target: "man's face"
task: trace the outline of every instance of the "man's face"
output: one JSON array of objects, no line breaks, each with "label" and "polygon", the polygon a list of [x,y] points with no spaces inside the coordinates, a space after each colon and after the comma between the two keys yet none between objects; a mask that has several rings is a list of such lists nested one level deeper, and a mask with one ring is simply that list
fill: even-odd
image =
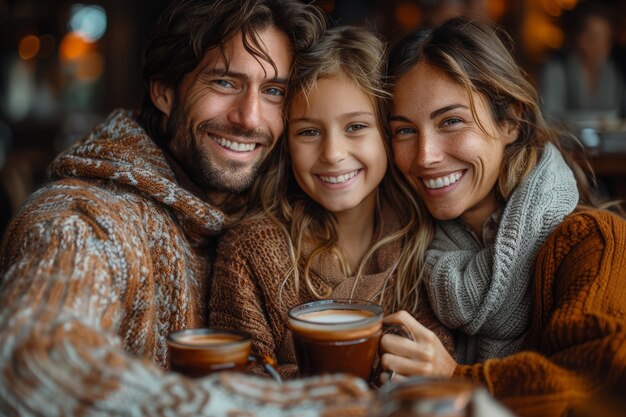
[{"label": "man's face", "polygon": [[190,73],[185,76],[173,96],[167,117],[166,135],[169,140],[169,150],[193,182],[208,194],[241,193],[250,187],[262,164],[282,133],[284,127],[282,115],[284,96],[292,59],[291,45],[287,37],[273,27],[259,33],[261,43],[275,63],[277,71],[268,63],[252,56],[243,47],[241,34],[225,44],[225,53],[228,59],[228,69],[218,49],[208,51],[198,66]]}]

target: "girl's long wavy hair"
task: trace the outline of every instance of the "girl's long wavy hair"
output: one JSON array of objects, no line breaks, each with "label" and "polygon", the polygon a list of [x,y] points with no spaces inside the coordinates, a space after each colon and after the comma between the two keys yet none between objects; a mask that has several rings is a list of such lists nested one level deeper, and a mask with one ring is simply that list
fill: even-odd
[{"label": "girl's long wavy hair", "polygon": [[470,98],[472,114],[480,127],[471,93],[481,93],[486,99],[490,107],[491,115],[498,126],[502,126],[506,123],[513,123],[518,129],[518,139],[506,147],[496,190],[498,199],[505,203],[513,191],[534,169],[547,143],[552,143],[560,150],[576,178],[580,196],[579,201],[580,206],[603,207],[613,204],[603,204],[596,192],[596,182],[585,147],[571,134],[546,122],[538,104],[538,94],[526,75],[515,61],[507,45],[512,48],[512,41],[504,32],[490,27],[486,23],[459,18],[455,18],[446,22],[433,30],[413,33],[402,40],[391,51],[389,61],[389,81],[392,86],[403,75],[420,62],[424,63],[443,72],[466,89]]},{"label": "girl's long wavy hair", "polygon": [[[386,65],[384,43],[369,30],[361,27],[344,26],[329,29],[322,39],[306,52],[296,57],[293,74],[285,101],[287,112],[296,98],[303,94],[306,98],[318,79],[343,73],[371,98],[381,136],[385,146],[388,168],[382,181],[377,190],[377,212],[375,217],[380,225],[382,200],[390,205],[402,222],[402,228],[394,233],[383,236],[378,226],[372,243],[356,271],[351,271],[346,256],[338,246],[337,222],[334,214],[312,200],[299,186],[293,177],[286,134],[270,158],[268,170],[262,180],[255,184],[252,194],[253,201],[260,201],[259,216],[268,216],[287,236],[292,267],[284,277],[281,291],[291,279],[297,294],[305,289],[317,298],[324,298],[330,295],[330,288],[316,288],[311,279],[310,268],[315,259],[325,254],[336,254],[346,277],[356,274],[355,288],[360,281],[368,264],[377,250],[393,242],[399,242],[402,249],[382,291],[376,297],[381,304],[387,291],[394,291],[390,308],[414,309],[417,304],[418,290],[425,251],[433,236],[433,231],[426,209],[412,194],[410,188],[393,164],[386,119],[390,96],[385,89],[385,69]],[[303,245],[312,242],[315,246],[310,256],[303,260]],[[397,277],[391,281],[394,271]]]}]

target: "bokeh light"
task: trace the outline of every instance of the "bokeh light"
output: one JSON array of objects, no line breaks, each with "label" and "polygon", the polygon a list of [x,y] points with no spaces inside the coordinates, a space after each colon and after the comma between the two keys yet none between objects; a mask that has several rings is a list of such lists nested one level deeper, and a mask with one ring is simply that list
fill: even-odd
[{"label": "bokeh light", "polygon": [[507,8],[507,4],[506,0],[488,0],[486,6],[486,11],[489,18],[496,22],[500,21],[506,12]]},{"label": "bokeh light", "polygon": [[101,6],[95,5],[74,4],[70,10],[70,18],[69,25],[71,30],[80,34],[91,42],[95,42],[103,36],[107,28],[107,16],[105,10]]},{"label": "bokeh light", "polygon": [[18,53],[21,59],[26,60],[32,59],[36,56],[39,51],[40,47],[40,40],[38,36],[32,35],[27,35],[19,41]]},{"label": "bokeh light", "polygon": [[81,34],[74,32],[70,32],[64,36],[60,44],[59,48],[59,52],[61,59],[68,60],[74,60],[79,58],[87,53],[91,48],[90,44]]}]

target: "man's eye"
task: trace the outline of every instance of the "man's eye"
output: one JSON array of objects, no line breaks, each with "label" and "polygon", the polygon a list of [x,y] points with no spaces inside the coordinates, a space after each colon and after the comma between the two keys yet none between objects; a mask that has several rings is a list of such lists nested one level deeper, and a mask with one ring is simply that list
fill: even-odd
[{"label": "man's eye", "polygon": [[274,87],[271,87],[266,89],[266,93],[273,96],[284,96],[284,92],[282,89]]},{"label": "man's eye", "polygon": [[227,88],[232,88],[233,86],[233,85],[230,81],[224,80],[218,79],[220,80],[214,80],[214,84],[215,83],[222,87]]}]

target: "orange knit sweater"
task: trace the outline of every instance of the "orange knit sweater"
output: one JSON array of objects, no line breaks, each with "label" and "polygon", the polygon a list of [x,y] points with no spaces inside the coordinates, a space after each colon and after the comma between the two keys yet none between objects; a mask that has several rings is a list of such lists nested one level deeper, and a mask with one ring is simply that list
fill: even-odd
[{"label": "orange knit sweater", "polygon": [[544,244],[537,257],[535,266],[532,322],[522,351],[504,358],[488,360],[483,363],[457,367],[454,374],[485,384],[494,396],[519,415],[543,417],[570,415],[585,407],[600,393],[611,392],[620,384],[626,384],[626,220],[600,210],[577,212],[567,217]]}]

